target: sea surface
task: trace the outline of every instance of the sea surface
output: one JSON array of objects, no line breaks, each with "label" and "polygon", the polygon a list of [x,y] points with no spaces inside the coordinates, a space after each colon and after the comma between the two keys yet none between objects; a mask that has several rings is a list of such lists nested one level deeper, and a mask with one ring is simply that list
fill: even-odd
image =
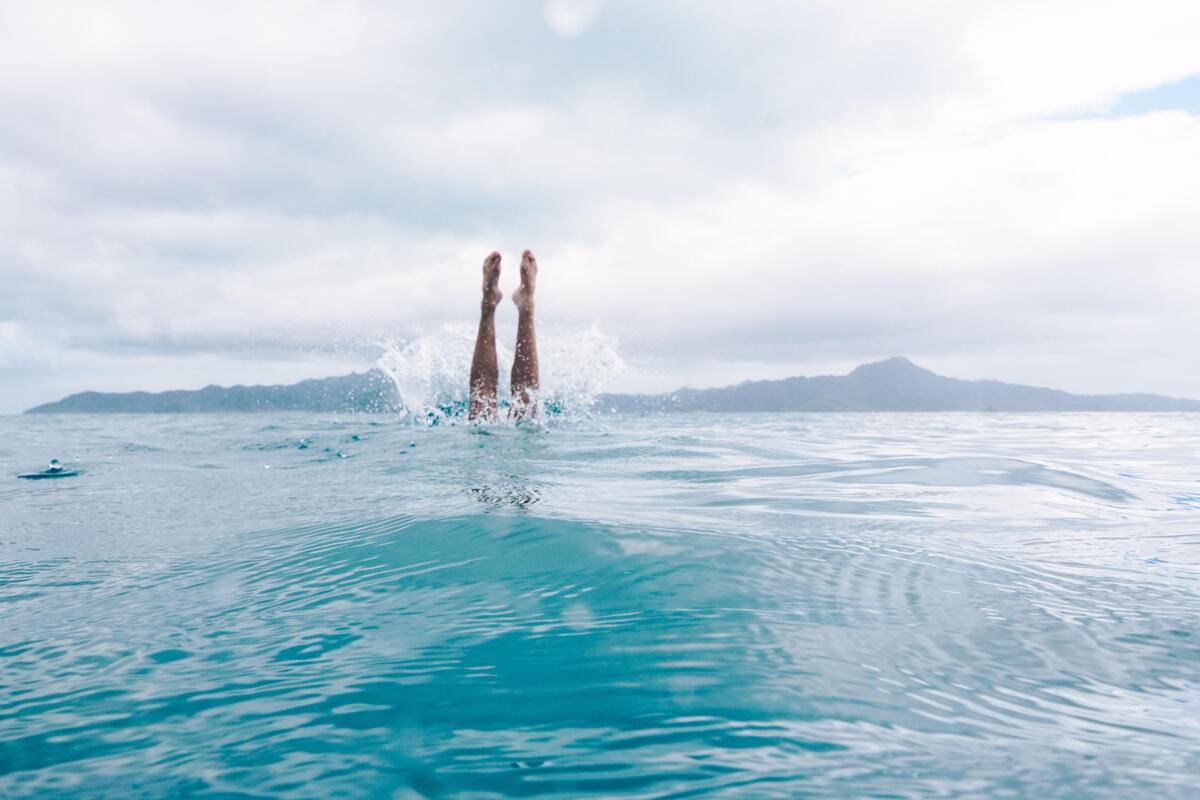
[{"label": "sea surface", "polygon": [[[807,798],[1196,798],[1200,782],[1200,415],[1082,414],[785,414],[600,417],[529,427],[414,426],[393,417],[246,414],[0,417],[0,797],[430,798]],[[54,457],[81,476],[37,481],[18,479]]]}]

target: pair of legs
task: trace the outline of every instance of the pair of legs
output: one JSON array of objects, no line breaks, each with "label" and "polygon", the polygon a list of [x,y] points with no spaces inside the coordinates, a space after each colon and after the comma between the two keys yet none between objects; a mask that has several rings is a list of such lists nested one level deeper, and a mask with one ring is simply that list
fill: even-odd
[{"label": "pair of legs", "polygon": [[[483,279],[480,321],[470,374],[470,395],[469,416],[471,420],[491,420],[496,418],[498,369],[496,356],[494,314],[502,295],[498,287],[501,257],[498,252],[493,252],[483,261]],[[511,375],[512,414],[518,418],[537,415],[536,393],[539,385],[539,371],[534,322],[534,294],[538,267],[532,253],[527,249],[523,254],[520,270],[520,286],[513,298],[519,312],[516,344]]]}]

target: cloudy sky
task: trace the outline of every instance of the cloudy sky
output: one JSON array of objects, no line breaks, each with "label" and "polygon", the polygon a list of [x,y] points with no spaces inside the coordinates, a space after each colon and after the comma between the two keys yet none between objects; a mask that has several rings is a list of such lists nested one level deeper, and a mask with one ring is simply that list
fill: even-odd
[{"label": "cloudy sky", "polygon": [[521,248],[533,247],[542,265],[539,311],[545,330],[567,332],[595,325],[619,339],[630,368],[615,387],[642,390],[841,371],[863,361],[901,354],[952,376],[997,378],[1090,392],[1142,390],[1200,397],[1200,4],[1192,0],[709,2],[702,0],[515,0],[508,2],[21,3],[0,1],[0,414],[77,391],[190,388],[212,383],[276,382],[343,372],[373,364],[380,336],[409,337],[475,316],[481,258],[494,247],[507,256],[502,288],[511,293]]}]

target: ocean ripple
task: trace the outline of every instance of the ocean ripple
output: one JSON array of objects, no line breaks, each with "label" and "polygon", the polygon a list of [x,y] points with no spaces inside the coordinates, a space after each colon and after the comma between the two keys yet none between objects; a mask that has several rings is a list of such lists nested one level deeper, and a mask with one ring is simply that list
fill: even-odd
[{"label": "ocean ripple", "polygon": [[10,474],[57,454],[89,469],[73,483],[9,481],[2,491],[6,519],[0,557],[0,792],[2,796],[537,797],[1188,797],[1200,770],[1200,532],[1194,507],[1196,422],[1184,415],[787,415],[606,418],[558,429],[413,428],[387,418],[221,417],[2,419]]}]

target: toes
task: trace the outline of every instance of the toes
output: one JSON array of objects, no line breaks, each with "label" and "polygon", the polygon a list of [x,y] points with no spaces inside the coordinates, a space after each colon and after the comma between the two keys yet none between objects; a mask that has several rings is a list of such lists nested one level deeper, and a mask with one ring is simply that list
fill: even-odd
[{"label": "toes", "polygon": [[520,270],[523,284],[537,275],[537,263],[535,258],[530,250],[525,250],[523,254]]},{"label": "toes", "polygon": [[493,252],[484,260],[482,269],[485,289],[494,288],[499,278],[501,255],[497,252]]}]

